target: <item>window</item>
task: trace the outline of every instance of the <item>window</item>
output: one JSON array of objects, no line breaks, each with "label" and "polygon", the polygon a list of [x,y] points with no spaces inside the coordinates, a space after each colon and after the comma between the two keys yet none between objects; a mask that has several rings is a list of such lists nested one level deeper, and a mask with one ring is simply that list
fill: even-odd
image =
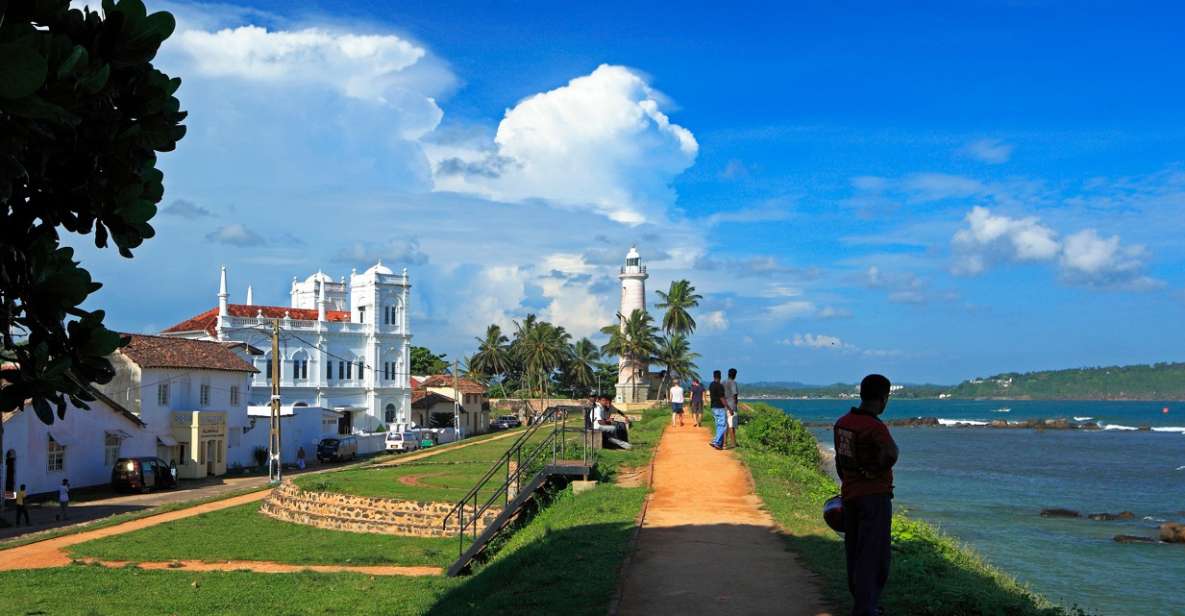
[{"label": "window", "polygon": [[158,406],[167,406],[169,403],[169,383],[158,383]]},{"label": "window", "polygon": [[272,372],[273,368],[272,359],[268,358],[266,362],[266,369],[265,373],[266,375],[266,379],[270,381],[272,378]]},{"label": "window", "polygon": [[237,406],[239,403],[239,386],[231,386],[229,391],[230,405],[233,406]]},{"label": "window", "polygon": [[358,374],[358,378],[361,379],[365,377],[363,377],[364,371],[364,366],[363,362],[359,361],[357,367]]},{"label": "window", "polygon": [[327,360],[326,367],[327,365],[326,378],[328,381],[333,379],[333,360]]},{"label": "window", "polygon": [[307,380],[308,376],[308,359],[301,359],[300,361],[301,369],[301,373],[300,378],[303,380]]},{"label": "window", "polygon": [[383,377],[384,380],[390,380],[390,362],[384,362]]},{"label": "window", "polygon": [[384,306],[383,309],[383,324],[386,325],[390,324],[389,311],[388,307]]},{"label": "window", "polygon": [[366,306],[362,306],[360,307],[359,308],[359,323],[365,323]]},{"label": "window", "polygon": [[385,420],[387,424],[392,424],[396,422],[396,408],[394,404],[387,404],[385,408]]},{"label": "window", "polygon": [[200,385],[199,392],[199,405],[204,407],[209,405],[210,401],[210,385],[204,383]]},{"label": "window", "polygon": [[216,462],[220,464],[223,462],[223,440],[217,440],[215,445],[216,451]]},{"label": "window", "polygon": [[351,379],[353,378],[352,374],[353,364],[352,362],[344,362],[346,367],[345,378],[347,379]]},{"label": "window", "polygon": [[346,369],[349,364],[344,361],[338,362],[338,380],[348,378],[347,375]]},{"label": "window", "polygon": [[52,437],[48,437],[47,454],[47,472],[59,472],[64,470],[64,457],[65,447],[54,441]]},{"label": "window", "polygon": [[105,466],[112,467],[120,457],[121,440],[119,436],[106,433],[104,441],[105,447]]}]

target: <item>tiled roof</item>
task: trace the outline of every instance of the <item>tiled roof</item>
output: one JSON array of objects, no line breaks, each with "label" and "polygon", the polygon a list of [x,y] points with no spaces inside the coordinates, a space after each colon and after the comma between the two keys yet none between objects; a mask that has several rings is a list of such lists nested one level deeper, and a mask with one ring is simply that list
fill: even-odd
[{"label": "tiled roof", "polygon": [[413,390],[411,408],[422,409],[426,409],[437,403],[441,402],[450,403],[454,402],[452,398],[435,392],[430,392],[422,390]]},{"label": "tiled roof", "polygon": [[[445,375],[432,375],[415,385],[416,388],[445,388],[449,389],[453,388],[454,381],[451,375],[443,374]],[[468,378],[462,377],[458,379],[457,388],[462,394],[486,394],[487,388],[480,383]]]},{"label": "tiled roof", "polygon": [[[228,315],[236,317],[255,317],[261,313],[263,317],[271,319],[282,318],[287,314],[292,320],[317,320],[318,311],[314,309],[291,308],[279,306],[270,306],[239,304],[228,304]],[[171,333],[197,331],[204,331],[213,337],[216,332],[216,326],[219,308],[215,307],[200,314],[163,330],[163,333]],[[327,310],[326,315],[326,321],[350,321],[351,315],[349,311]]]},{"label": "tiled roof", "polygon": [[219,342],[188,339],[184,338],[130,334],[126,334],[131,339],[128,345],[117,350],[142,368],[182,368],[245,372],[259,372],[224,344]]}]

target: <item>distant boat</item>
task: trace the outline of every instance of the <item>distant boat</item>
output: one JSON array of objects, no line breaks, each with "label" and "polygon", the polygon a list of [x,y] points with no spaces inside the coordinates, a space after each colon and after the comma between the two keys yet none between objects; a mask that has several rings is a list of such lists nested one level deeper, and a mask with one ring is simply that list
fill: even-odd
[{"label": "distant boat", "polygon": [[999,413],[1008,413],[1012,410],[1006,406],[1005,408],[1001,408],[993,410],[992,412]]}]

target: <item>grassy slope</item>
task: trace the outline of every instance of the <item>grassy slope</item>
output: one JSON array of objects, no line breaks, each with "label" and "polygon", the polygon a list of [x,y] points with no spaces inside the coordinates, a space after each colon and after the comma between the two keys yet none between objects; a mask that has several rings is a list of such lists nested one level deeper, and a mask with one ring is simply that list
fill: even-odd
[{"label": "grassy slope", "polygon": [[298,564],[386,564],[446,566],[455,556],[455,543],[450,539],[361,534],[320,529],[276,520],[258,513],[259,503],[252,503],[182,519],[121,535],[112,536],[75,545],[69,550],[72,556],[97,558],[107,560],[155,561],[182,560],[265,560]]},{"label": "grassy slope", "polygon": [[[923,522],[898,514],[893,520],[893,560],[889,583],[882,603],[888,612],[914,615],[977,614],[1001,614],[1031,616],[1056,616],[1080,612],[1053,606],[983,560],[971,550]],[[752,474],[759,494],[772,514],[786,530],[789,547],[799,554],[807,567],[821,576],[827,597],[839,605],[848,605],[845,562],[841,538],[826,526],[821,515],[823,501],[839,492],[833,481],[817,469],[816,462],[769,450],[750,426],[755,423],[740,428],[741,454]],[[781,412],[765,405],[751,404],[755,414]]]}]

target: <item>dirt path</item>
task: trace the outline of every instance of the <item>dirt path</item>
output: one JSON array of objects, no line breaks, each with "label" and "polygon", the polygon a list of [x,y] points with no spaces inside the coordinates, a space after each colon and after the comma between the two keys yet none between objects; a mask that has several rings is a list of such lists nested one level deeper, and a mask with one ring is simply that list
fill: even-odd
[{"label": "dirt path", "polygon": [[213,571],[248,571],[260,573],[289,573],[307,571],[326,573],[348,572],[388,576],[436,576],[444,573],[443,568],[426,566],[356,565],[313,565],[289,564],[264,561],[240,561],[236,560],[213,562],[190,560],[155,562],[112,561],[82,558],[79,562],[113,568],[122,568],[133,565],[137,568],[147,570],[174,570],[208,572]]},{"label": "dirt path", "polygon": [[[70,564],[71,560],[66,550],[69,546],[109,536],[127,533],[164,523],[265,499],[271,492],[270,488],[248,494],[146,517],[99,529],[62,536],[0,551],[0,571],[58,567]],[[517,436],[517,431],[441,449],[433,448],[398,458],[381,466],[393,466],[496,440]],[[260,567],[267,567],[269,572],[299,571],[307,569],[323,570],[315,566],[305,565],[287,565],[267,562],[253,564]],[[211,567],[227,570],[239,568],[253,568],[242,563],[196,563],[185,568]],[[167,568],[170,563],[144,563],[145,568]],[[433,569],[413,567],[383,567],[391,572],[400,569]],[[422,575],[432,573],[386,573],[383,575]],[[347,570],[329,566],[331,570]]]},{"label": "dirt path", "polygon": [[775,523],[763,509],[745,466],[730,452],[721,452],[707,446],[711,436],[706,428],[668,427],[660,441],[654,463],[653,492],[623,584],[618,615],[669,614],[742,614],[827,615],[816,581],[786,548]]}]

